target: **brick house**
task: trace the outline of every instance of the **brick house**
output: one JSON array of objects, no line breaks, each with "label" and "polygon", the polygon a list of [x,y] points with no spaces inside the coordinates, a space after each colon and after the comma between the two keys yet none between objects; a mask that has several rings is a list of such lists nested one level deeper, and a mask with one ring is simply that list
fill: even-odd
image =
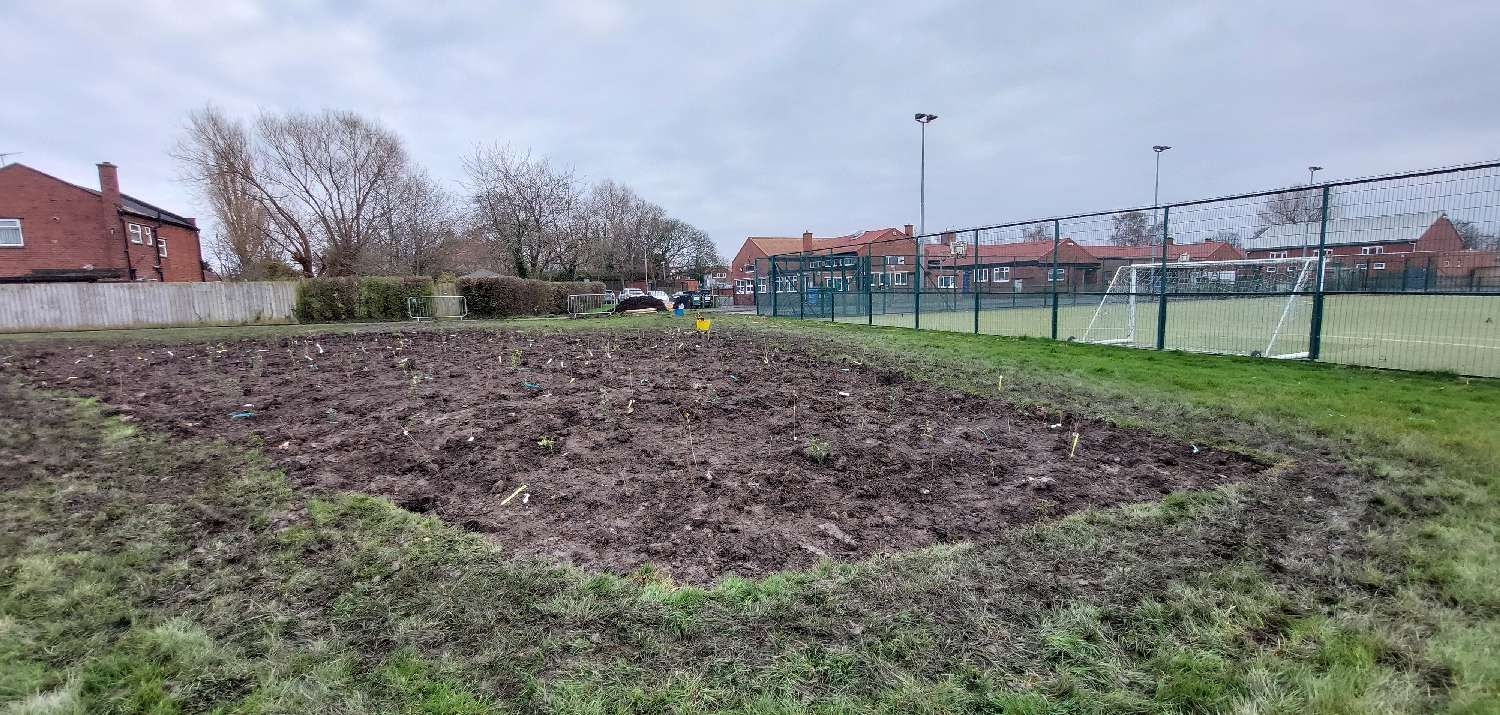
[{"label": "brick house", "polygon": [[19,163],[0,166],[0,282],[87,281],[206,281],[197,223],[121,192],[116,165],[107,162],[98,164],[99,190],[78,186]]},{"label": "brick house", "polygon": [[[831,237],[817,237],[806,231],[801,237],[748,237],[730,263],[727,278],[732,287],[736,305],[754,305],[756,293],[767,294],[772,288],[769,275],[758,275],[764,266],[764,259],[774,255],[803,253],[822,256],[909,256],[914,254],[915,244],[911,237],[913,226],[909,224],[902,229],[890,228],[868,230],[843,236]],[[796,291],[794,286],[782,285],[781,292]],[[898,258],[888,258],[884,262],[895,265]]]},{"label": "brick house", "polygon": [[1055,274],[1053,264],[1054,240],[1041,240],[979,245],[975,247],[963,242],[951,242],[950,249],[939,264],[934,265],[930,259],[925,289],[968,289],[972,285],[982,292],[1019,292],[1048,290],[1051,282],[1056,281],[1063,285],[1076,286],[1097,281],[1101,261],[1090,252],[1093,247],[1084,247],[1066,236],[1057,241]]},{"label": "brick house", "polygon": [[[1466,249],[1456,227],[1444,212],[1419,212],[1385,216],[1329,219],[1324,241],[1325,271],[1329,276],[1329,288],[1335,290],[1418,290],[1438,288],[1462,289],[1476,279],[1476,272],[1497,265],[1497,252]],[[1320,225],[1317,221],[1270,227],[1244,243],[1250,258],[1282,258],[1317,257]]]}]

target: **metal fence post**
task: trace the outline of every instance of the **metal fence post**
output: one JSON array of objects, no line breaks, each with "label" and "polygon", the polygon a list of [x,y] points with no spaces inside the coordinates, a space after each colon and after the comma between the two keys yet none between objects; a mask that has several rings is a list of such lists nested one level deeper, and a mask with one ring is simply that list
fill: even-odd
[{"label": "metal fence post", "polygon": [[873,269],[874,265],[873,260],[873,244],[866,244],[866,264],[864,282],[866,288],[867,302],[867,325],[873,325],[873,296],[875,279]]},{"label": "metal fence post", "polygon": [[980,312],[981,304],[978,279],[979,271],[979,232],[977,228],[973,233],[973,237],[971,241],[971,249],[973,253],[971,274],[969,282],[973,292],[974,314],[973,330],[976,335],[980,333]]},{"label": "metal fence post", "polygon": [[1059,298],[1057,290],[1057,275],[1059,259],[1060,237],[1060,220],[1054,220],[1054,236],[1051,271],[1049,275],[1049,284],[1052,292],[1050,326],[1050,336],[1052,340],[1058,340],[1059,304]]},{"label": "metal fence post", "polygon": [[922,285],[925,268],[922,264],[922,253],[919,242],[923,239],[919,238],[915,239],[918,243],[914,247],[915,251],[916,269],[913,274],[914,280],[912,288],[913,292],[914,314],[914,329],[920,330],[920,320]]},{"label": "metal fence post", "polygon": [[771,298],[771,315],[774,317],[778,316],[779,290],[779,279],[776,258],[773,256],[768,259],[770,266],[770,282],[769,287]]},{"label": "metal fence post", "polygon": [[1161,263],[1157,278],[1159,286],[1158,291],[1159,300],[1156,344],[1155,349],[1160,350],[1165,350],[1165,339],[1167,315],[1167,287],[1166,274],[1170,241],[1168,229],[1170,206],[1163,207],[1162,220],[1162,236]]},{"label": "metal fence post", "polygon": [[1308,360],[1315,361],[1319,359],[1321,348],[1321,337],[1324,309],[1326,246],[1326,236],[1330,191],[1330,186],[1326,185],[1322,189],[1317,267],[1310,328]]}]

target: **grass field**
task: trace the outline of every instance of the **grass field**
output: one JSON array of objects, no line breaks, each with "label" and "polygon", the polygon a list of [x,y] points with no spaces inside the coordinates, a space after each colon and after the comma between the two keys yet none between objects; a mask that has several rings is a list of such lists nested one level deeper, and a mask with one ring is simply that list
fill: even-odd
[{"label": "grass field", "polygon": [[[1321,360],[1326,362],[1411,370],[1437,370],[1471,375],[1500,376],[1500,296],[1380,295],[1333,295],[1326,298]],[[1311,298],[1300,298],[1288,316],[1274,345],[1269,340],[1287,304],[1287,299],[1266,297],[1225,300],[1174,300],[1169,302],[1167,349],[1247,355],[1256,353],[1291,354],[1307,352],[1311,317]],[[1060,306],[1058,337],[1095,340],[1125,338],[1126,310],[1123,306],[1109,306],[1100,316],[1092,333],[1087,332],[1098,305],[1092,304]],[[981,306],[978,330],[985,335],[1050,337],[1051,309]],[[974,332],[974,311],[969,307],[954,311],[922,311],[922,329]],[[1155,347],[1158,304],[1146,299],[1137,306],[1135,346]],[[912,314],[875,315],[875,325],[912,327]],[[863,315],[838,318],[840,322],[867,323]]]},{"label": "grass field", "polygon": [[[698,587],[677,585],[646,568],[624,577],[512,560],[499,548],[451,526],[359,493],[302,493],[268,463],[275,446],[173,436],[146,429],[128,413],[29,381],[25,371],[0,361],[0,601],[0,707],[15,712],[800,713],[1488,713],[1500,711],[1500,475],[1500,382],[1282,361],[1120,349],[1061,342],[752,318],[721,318],[714,325],[768,344],[807,344],[826,354],[996,401],[994,409],[1055,419],[1078,414],[1258,456],[1280,474],[1322,475],[1304,482],[1249,484],[1168,495],[1158,502],[1089,511],[1023,528],[987,546],[952,545]],[[316,335],[324,326],[120,332],[79,336],[93,345],[195,343]],[[485,329],[640,333],[684,328],[687,320],[653,318],[473,325]],[[33,348],[21,339],[3,340],[5,360]],[[340,326],[339,332],[381,332],[391,326]]]}]

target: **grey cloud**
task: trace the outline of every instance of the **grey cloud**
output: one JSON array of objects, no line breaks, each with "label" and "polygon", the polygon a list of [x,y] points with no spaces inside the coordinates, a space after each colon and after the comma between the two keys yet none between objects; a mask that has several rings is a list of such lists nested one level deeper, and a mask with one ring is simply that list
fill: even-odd
[{"label": "grey cloud", "polygon": [[378,118],[398,130],[434,175],[455,183],[461,155],[481,140],[528,146],[587,176],[621,180],[712,234],[728,254],[749,234],[833,233],[916,221],[917,128],[910,114],[928,110],[943,117],[929,129],[929,229],[1143,203],[1150,199],[1151,143],[1174,144],[1164,166],[1163,197],[1186,198],[1292,183],[1310,162],[1328,166],[1328,176],[1352,176],[1500,156],[1491,36],[1500,19],[1496,3],[1075,3],[1053,9],[987,2],[875,3],[644,3],[601,0],[566,3],[211,3],[188,12],[176,4],[76,5],[0,0],[8,31],[0,61],[14,69],[0,121],[0,151],[25,151],[22,161],[89,185],[96,160],[115,160],[130,191],[183,212],[203,214],[167,155],[188,110],[211,101],[244,116],[265,109],[346,108]]}]

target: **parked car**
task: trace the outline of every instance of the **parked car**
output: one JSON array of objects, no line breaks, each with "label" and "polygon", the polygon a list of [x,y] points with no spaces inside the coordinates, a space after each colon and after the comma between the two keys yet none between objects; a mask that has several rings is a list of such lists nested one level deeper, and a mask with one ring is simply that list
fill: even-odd
[{"label": "parked car", "polygon": [[663,305],[670,309],[672,305],[672,299],[665,291],[659,290],[650,291],[649,295],[662,301]]},{"label": "parked car", "polygon": [[620,292],[619,297],[621,300],[633,297],[641,296],[646,294],[641,289],[635,288],[625,288]]}]

